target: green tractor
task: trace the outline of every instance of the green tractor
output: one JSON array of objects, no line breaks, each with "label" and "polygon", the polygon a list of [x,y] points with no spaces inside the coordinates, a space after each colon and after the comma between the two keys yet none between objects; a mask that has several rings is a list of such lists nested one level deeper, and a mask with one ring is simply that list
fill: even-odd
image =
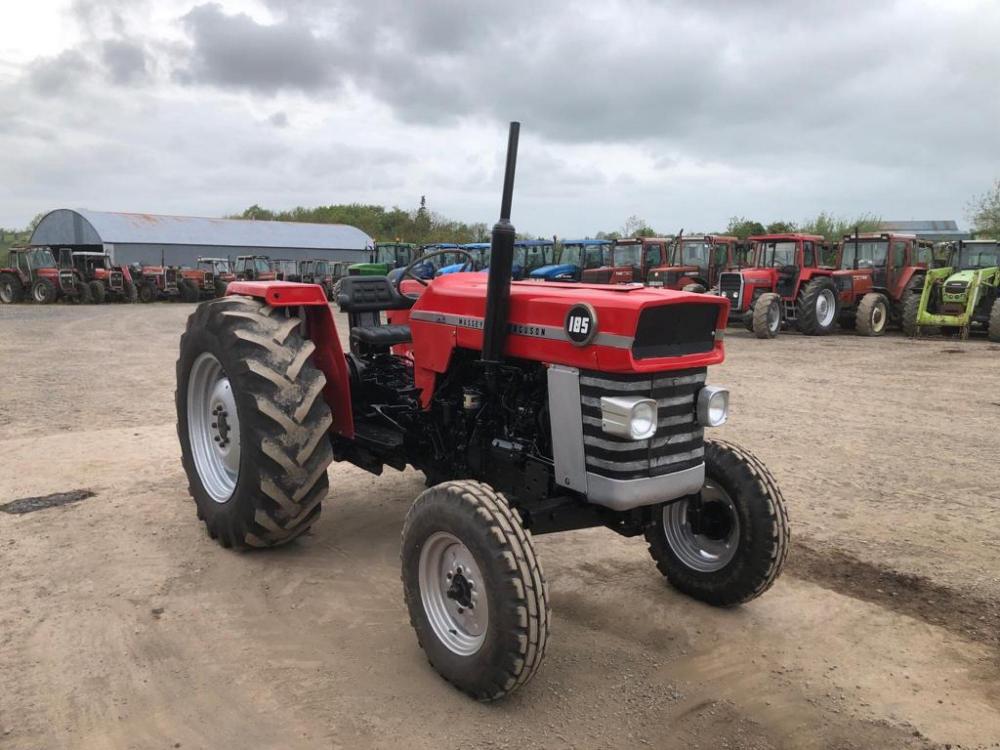
[{"label": "green tractor", "polygon": [[371,254],[371,261],[366,263],[358,263],[350,265],[347,270],[347,274],[351,276],[360,275],[385,276],[392,270],[406,267],[416,256],[416,247],[413,243],[393,242],[381,242],[376,244]]},{"label": "green tractor", "polygon": [[943,332],[958,333],[966,339],[973,325],[984,327],[991,341],[1000,341],[1000,244],[997,240],[961,240],[953,247],[948,267],[928,270],[921,294],[913,294],[905,302],[902,321],[904,334],[917,337],[923,328],[940,327]]}]

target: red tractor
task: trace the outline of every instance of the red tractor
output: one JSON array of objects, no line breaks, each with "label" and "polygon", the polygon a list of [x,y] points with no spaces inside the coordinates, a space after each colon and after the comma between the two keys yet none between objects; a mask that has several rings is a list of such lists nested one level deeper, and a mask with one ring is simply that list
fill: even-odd
[{"label": "red tractor", "polygon": [[883,334],[890,323],[897,325],[902,324],[903,308],[906,300],[912,293],[921,293],[927,269],[934,267],[933,242],[926,240],[920,240],[914,235],[887,233],[858,233],[844,237],[840,247],[839,270],[833,274],[840,307],[839,321],[842,327],[856,330],[863,335],[874,336]]},{"label": "red tractor", "polygon": [[198,257],[198,268],[213,274],[214,278],[215,294],[214,296],[219,297],[224,296],[229,283],[237,279],[237,277],[233,269],[233,263],[229,258],[211,257]]},{"label": "red tractor", "polygon": [[215,272],[210,264],[203,264],[199,262],[197,268],[181,267],[178,274],[178,289],[180,300],[187,302],[197,302],[203,299],[209,299],[221,295],[217,293]]},{"label": "red tractor", "polygon": [[719,294],[731,303],[730,319],[738,319],[759,338],[774,338],[783,325],[794,327],[808,335],[823,335],[835,330],[839,313],[838,293],[833,276],[835,268],[826,264],[831,249],[822,236],[791,233],[762,235],[749,238],[752,266],[736,271],[719,273]]},{"label": "red tractor", "polygon": [[663,265],[650,269],[646,281],[649,286],[703,293],[717,286],[721,272],[736,270],[745,265],[745,247],[737,237],[717,235],[684,236],[673,243],[668,261]]},{"label": "red tractor", "polygon": [[234,268],[234,272],[238,280],[251,280],[256,281],[277,280],[277,273],[272,267],[269,256],[253,256],[247,255],[237,257]]},{"label": "red tractor", "polygon": [[94,251],[75,251],[69,248],[61,248],[59,252],[59,267],[75,269],[89,288],[90,301],[100,304],[106,301],[133,302],[137,301],[137,293],[127,266],[114,267],[109,253]]},{"label": "red tractor", "polygon": [[180,294],[179,280],[180,272],[177,268],[164,265],[143,265],[136,263],[130,266],[129,270],[133,283],[136,288],[138,301],[144,303],[150,303],[160,299],[177,299]]},{"label": "red tractor", "polygon": [[0,302],[7,304],[19,302],[28,297],[38,304],[49,304],[61,299],[84,303],[91,301],[90,287],[86,284],[78,271],[72,268],[60,268],[50,248],[44,247],[10,248],[6,267],[0,267]]},{"label": "red tractor", "polygon": [[667,238],[630,238],[615,240],[612,244],[603,248],[602,264],[597,267],[585,267],[581,273],[581,281],[589,283],[612,284],[621,284],[645,281],[648,270],[664,263],[671,240]]},{"label": "red tractor", "polygon": [[323,287],[328,299],[332,301],[334,297],[334,290],[336,282],[346,274],[346,263],[339,261],[330,261],[323,259],[309,259],[300,261],[299,266],[301,274],[301,281],[305,283],[318,284]]},{"label": "red tractor", "polygon": [[770,587],[782,568],[790,539],[782,495],[767,468],[747,450],[702,434],[727,419],[728,390],[706,384],[706,368],[724,360],[722,334],[729,305],[723,298],[628,286],[512,282],[515,231],[509,220],[517,139],[517,123],[511,125],[500,221],[493,227],[490,274],[457,272],[429,280],[417,279],[417,258],[397,277],[361,275],[343,277],[336,301],[349,318],[350,352],[342,351],[330,305],[317,285],[283,282],[233,282],[224,298],[202,303],[188,320],[177,363],[176,405],[182,461],[199,517],[224,548],[272,547],[293,540],[315,524],[329,490],[327,466],[344,460],[379,476],[386,467],[422,471],[429,487],[411,505],[402,529],[402,577],[405,602],[420,645],[434,668],[456,687],[480,700],[497,700],[528,682],[544,658],[550,620],[548,588],[532,542],[533,535],[602,526],[626,536],[644,536],[657,569],[680,591],[713,605],[731,606],[753,599]]}]

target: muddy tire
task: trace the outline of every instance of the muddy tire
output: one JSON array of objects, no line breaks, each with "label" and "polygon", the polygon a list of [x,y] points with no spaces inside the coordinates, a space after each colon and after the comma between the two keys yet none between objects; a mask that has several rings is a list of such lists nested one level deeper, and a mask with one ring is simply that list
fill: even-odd
[{"label": "muddy tire", "polygon": [[106,301],[107,291],[103,282],[99,280],[93,280],[88,283],[90,298],[90,302],[97,304],[102,304]]},{"label": "muddy tire", "polygon": [[214,293],[216,298],[220,298],[225,297],[228,286],[228,282],[222,281],[216,281],[215,286],[215,291]]},{"label": "muddy tire", "polygon": [[920,328],[917,323],[920,307],[921,293],[908,294],[904,299],[902,311],[901,325],[903,333],[909,337],[916,337],[919,333]]},{"label": "muddy tire", "polygon": [[151,284],[145,283],[141,283],[137,291],[137,298],[140,303],[151,303],[156,300],[158,294],[155,288]]},{"label": "muddy tire", "polygon": [[138,300],[138,294],[137,289],[134,283],[126,279],[123,283],[123,294],[121,300],[122,302],[131,303],[136,303]]},{"label": "muddy tire", "polygon": [[300,335],[301,320],[251,298],[233,296],[203,303],[191,315],[180,343],[175,398],[183,466],[189,481],[189,491],[210,535],[226,548],[269,547],[284,544],[305,532],[317,519],[328,488],[327,467],[334,457],[327,434],[333,418],[322,394],[325,376],[309,361],[315,345]]},{"label": "muddy tire", "polygon": [[884,334],[888,325],[890,309],[888,301],[884,295],[873,292],[864,295],[857,308],[856,315],[856,327],[859,334],[867,336],[879,336]]},{"label": "muddy tire", "polygon": [[199,302],[200,294],[198,287],[191,281],[187,279],[182,279],[178,281],[179,299],[184,302],[191,303]]},{"label": "muddy tire", "polygon": [[684,286],[682,291],[693,293],[704,294],[706,291],[706,287],[701,284],[697,283],[692,283]]},{"label": "muddy tire", "polygon": [[457,688],[480,701],[499,700],[529,681],[543,661],[549,628],[550,612],[546,583],[534,551],[530,535],[523,529],[520,519],[502,495],[485,484],[473,481],[450,481],[433,487],[420,494],[407,513],[402,532],[402,577],[405,599],[418,642],[434,669]]},{"label": "muddy tire", "polygon": [[1000,342],[1000,296],[993,303],[989,319],[987,333],[989,341]]},{"label": "muddy tire", "polygon": [[658,569],[678,591],[714,606],[730,607],[752,600],[767,590],[780,574],[787,555],[790,533],[783,497],[773,477],[760,460],[749,452],[730,443],[718,440],[705,440],[706,479],[697,521],[687,498],[665,504],[661,520],[647,528],[646,535],[650,553]]},{"label": "muddy tire", "polygon": [[780,330],[781,322],[781,297],[773,292],[760,295],[754,304],[751,316],[751,329],[757,338],[774,338]]},{"label": "muddy tire", "polygon": [[5,304],[13,304],[22,301],[23,297],[23,288],[19,278],[10,273],[4,273],[0,275],[0,303]]},{"label": "muddy tire", "polygon": [[839,311],[839,303],[835,285],[828,277],[818,277],[811,280],[800,294],[797,304],[797,325],[800,331],[807,335],[827,335],[835,329]]},{"label": "muddy tire", "polygon": [[50,280],[46,278],[39,278],[33,284],[31,290],[31,296],[33,301],[38,304],[50,304],[56,301],[58,294],[55,284]]}]

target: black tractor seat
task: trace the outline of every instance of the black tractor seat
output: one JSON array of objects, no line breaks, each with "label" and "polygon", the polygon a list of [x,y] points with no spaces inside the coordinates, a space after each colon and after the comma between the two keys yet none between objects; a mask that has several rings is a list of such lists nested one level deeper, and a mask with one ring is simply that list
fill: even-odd
[{"label": "black tractor seat", "polygon": [[350,329],[350,336],[352,344],[356,342],[380,349],[388,348],[395,345],[412,342],[410,326],[399,324],[389,324],[387,325],[363,326],[355,326]]}]

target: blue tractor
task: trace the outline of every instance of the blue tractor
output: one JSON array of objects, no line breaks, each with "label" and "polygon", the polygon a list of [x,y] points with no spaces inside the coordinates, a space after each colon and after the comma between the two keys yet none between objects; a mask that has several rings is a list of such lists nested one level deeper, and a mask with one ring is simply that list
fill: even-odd
[{"label": "blue tractor", "polygon": [[586,268],[592,268],[601,267],[603,260],[604,250],[612,244],[609,240],[585,239],[581,240],[566,240],[561,243],[558,260],[555,264],[545,265],[537,268],[529,273],[532,280],[567,282],[580,281],[582,272]]},{"label": "blue tractor", "polygon": [[[513,280],[523,279],[536,269],[544,266],[554,260],[554,244],[548,240],[521,240],[515,242],[512,275]],[[469,269],[467,261],[463,261],[441,266],[436,273],[437,276],[463,271],[487,271],[490,264],[490,243],[470,243],[461,246],[475,258],[474,268]]]}]

